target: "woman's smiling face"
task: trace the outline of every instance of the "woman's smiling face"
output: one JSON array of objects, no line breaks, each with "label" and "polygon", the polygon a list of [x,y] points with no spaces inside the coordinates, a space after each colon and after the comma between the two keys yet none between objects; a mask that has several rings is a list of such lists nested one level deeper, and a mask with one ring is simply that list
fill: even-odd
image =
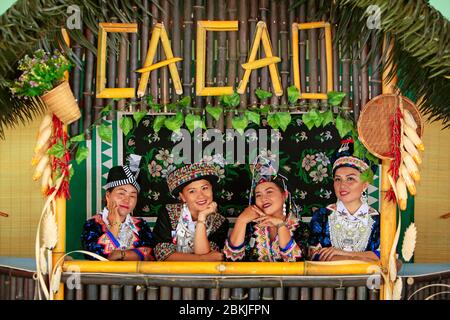
[{"label": "woman's smiling face", "polygon": [[118,212],[121,217],[124,217],[133,211],[137,203],[137,191],[135,187],[130,184],[126,184],[128,185],[124,185],[116,187],[111,191],[106,193],[107,200],[112,202],[117,205]]},{"label": "woman's smiling face", "polygon": [[213,191],[211,183],[205,179],[201,179],[190,183],[186,186],[183,189],[180,193],[180,197],[182,201],[186,203],[190,211],[194,215],[206,209],[209,204],[213,201]]},{"label": "woman's smiling face", "polygon": [[279,186],[272,182],[264,182],[257,185],[255,189],[255,202],[258,207],[267,215],[274,215],[282,213],[283,205],[286,199],[286,195],[281,191]]},{"label": "woman's smiling face", "polygon": [[368,186],[368,182],[362,182],[360,178],[361,174],[357,169],[349,167],[341,167],[336,170],[334,177],[334,188],[336,196],[341,201],[345,204],[353,203],[360,200],[361,196],[363,192]]}]

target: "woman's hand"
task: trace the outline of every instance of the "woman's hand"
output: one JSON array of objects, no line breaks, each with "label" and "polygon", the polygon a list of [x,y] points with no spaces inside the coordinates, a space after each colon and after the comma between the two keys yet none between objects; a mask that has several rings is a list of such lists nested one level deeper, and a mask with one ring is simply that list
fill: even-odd
[{"label": "woman's hand", "polygon": [[282,219],[271,216],[262,216],[254,220],[256,222],[262,227],[266,226],[269,227],[277,227],[285,221]]},{"label": "woman's hand", "polygon": [[349,253],[343,250],[337,248],[331,247],[326,247],[321,249],[315,254],[319,254],[319,261],[331,261],[335,260],[333,258],[337,256],[347,256],[350,254]]},{"label": "woman's hand", "polygon": [[112,251],[108,257],[108,260],[113,261],[117,261],[122,259],[122,255],[121,250],[115,250],[113,251]]},{"label": "woman's hand", "polygon": [[245,224],[249,224],[248,223],[253,221],[260,216],[260,215],[257,210],[261,211],[255,205],[251,205],[244,209],[244,210],[239,216],[236,220]]},{"label": "woman's hand", "polygon": [[220,252],[212,250],[212,251],[208,252],[210,253],[200,255],[201,259],[201,261],[223,261],[223,257],[224,257],[222,252]]},{"label": "woman's hand", "polygon": [[109,222],[111,226],[118,225],[116,224],[121,224],[121,219],[118,211],[118,207],[116,203],[112,201],[107,199],[108,219]]},{"label": "woman's hand", "polygon": [[199,211],[198,218],[200,220],[205,220],[207,217],[209,215],[216,212],[217,210],[217,203],[213,201],[208,205],[206,209],[200,212]]}]

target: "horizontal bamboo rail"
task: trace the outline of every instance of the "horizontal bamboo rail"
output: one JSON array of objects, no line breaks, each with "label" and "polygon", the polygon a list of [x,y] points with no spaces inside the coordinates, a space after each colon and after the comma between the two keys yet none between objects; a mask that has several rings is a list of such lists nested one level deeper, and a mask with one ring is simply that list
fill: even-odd
[{"label": "horizontal bamboo rail", "polygon": [[369,274],[376,270],[377,263],[371,263],[356,261],[326,262],[293,262],[289,263],[253,262],[182,262],[163,261],[157,262],[121,261],[111,261],[107,262],[95,261],[65,261],[63,265],[63,271],[77,270],[82,273],[88,272],[93,273],[140,273],[163,274],[209,274],[232,275],[344,275]]}]

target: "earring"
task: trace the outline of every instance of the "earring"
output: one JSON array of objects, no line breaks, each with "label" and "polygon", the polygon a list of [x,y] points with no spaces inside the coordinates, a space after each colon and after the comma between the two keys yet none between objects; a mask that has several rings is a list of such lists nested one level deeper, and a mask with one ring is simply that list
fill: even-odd
[{"label": "earring", "polygon": [[284,203],[283,206],[283,215],[286,216],[286,203]]},{"label": "earring", "polygon": [[362,203],[368,203],[368,196],[367,189],[363,191],[361,195],[361,199]]}]

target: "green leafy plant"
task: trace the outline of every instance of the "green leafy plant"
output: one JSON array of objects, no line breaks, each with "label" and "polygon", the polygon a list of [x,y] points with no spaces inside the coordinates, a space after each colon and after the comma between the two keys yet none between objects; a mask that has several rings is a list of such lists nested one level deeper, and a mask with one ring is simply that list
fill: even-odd
[{"label": "green leafy plant", "polygon": [[10,84],[10,90],[15,96],[24,97],[30,97],[39,96],[51,90],[58,85],[64,80],[64,73],[69,70],[72,66],[71,62],[57,50],[54,51],[52,55],[39,48],[32,57],[27,55],[19,61],[18,69],[22,72],[18,79],[11,83]]}]

